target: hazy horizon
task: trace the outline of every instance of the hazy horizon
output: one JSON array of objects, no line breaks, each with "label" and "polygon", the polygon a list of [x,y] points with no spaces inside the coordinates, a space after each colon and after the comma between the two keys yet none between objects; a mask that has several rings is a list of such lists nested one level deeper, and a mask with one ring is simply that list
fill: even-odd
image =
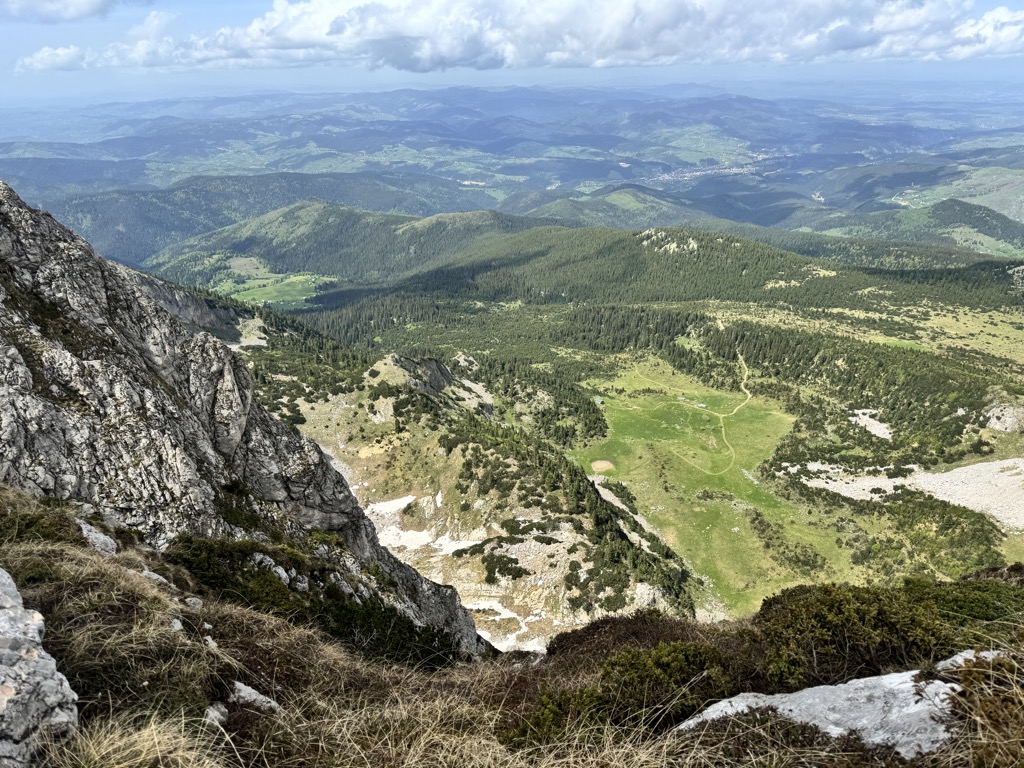
[{"label": "hazy horizon", "polygon": [[993,2],[972,3],[943,0],[801,3],[773,6],[684,1],[580,4],[577,0],[564,0],[535,7],[510,0],[445,0],[416,4],[401,0],[364,4],[324,0],[201,3],[185,0],[0,0],[0,70],[5,71],[5,106],[18,108],[266,92],[343,92],[462,86],[660,87],[693,82],[751,95],[768,90],[771,96],[815,95],[815,82],[827,97],[827,83],[872,84],[892,88],[929,82],[1016,84],[1014,76],[1024,62],[1024,13]]}]

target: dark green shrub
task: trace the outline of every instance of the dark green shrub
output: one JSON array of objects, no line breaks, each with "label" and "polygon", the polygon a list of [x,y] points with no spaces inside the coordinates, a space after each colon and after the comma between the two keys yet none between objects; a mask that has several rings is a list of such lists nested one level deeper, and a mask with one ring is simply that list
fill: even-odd
[{"label": "dark green shrub", "polygon": [[670,727],[683,721],[711,702],[732,696],[736,691],[723,654],[712,645],[696,642],[661,643],[653,649],[629,649],[605,661],[598,687],[598,707],[612,723],[623,725],[643,725],[660,729]]},{"label": "dark green shrub", "polygon": [[750,656],[757,659],[757,674],[774,690],[793,690],[812,685],[837,683],[894,669],[907,669],[957,651],[957,638],[951,627],[940,619],[933,606],[917,602],[902,590],[828,584],[792,588],[765,600],[759,612],[753,617]]},{"label": "dark green shrub", "polygon": [[[988,580],[964,581],[942,584],[927,579],[907,578],[902,588],[910,600],[920,605],[931,604],[944,622],[959,627],[968,627],[978,623],[1006,620],[1024,611],[1024,588],[1005,582]],[[996,628],[987,628],[989,634]]]},{"label": "dark green shrub", "polygon": [[[166,551],[167,560],[186,569],[213,596],[319,628],[345,645],[368,656],[433,665],[445,664],[462,656],[456,644],[447,633],[430,626],[418,627],[406,616],[375,596],[358,601],[330,582],[329,574],[336,569],[330,563],[313,559],[290,547],[249,541],[217,540],[179,536]],[[301,592],[288,588],[270,569],[255,566],[249,558],[258,553],[266,555],[287,571],[292,569],[309,580],[309,591]]]}]

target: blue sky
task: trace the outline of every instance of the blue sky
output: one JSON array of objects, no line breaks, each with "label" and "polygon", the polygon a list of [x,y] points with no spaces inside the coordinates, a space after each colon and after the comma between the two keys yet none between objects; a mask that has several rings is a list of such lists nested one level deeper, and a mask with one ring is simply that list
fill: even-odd
[{"label": "blue sky", "polygon": [[70,98],[79,101],[221,93],[266,89],[349,90],[457,84],[635,84],[761,78],[945,78],[1019,81],[1024,68],[1024,8],[1021,4],[957,0],[480,0],[0,0],[0,69],[7,104]]}]

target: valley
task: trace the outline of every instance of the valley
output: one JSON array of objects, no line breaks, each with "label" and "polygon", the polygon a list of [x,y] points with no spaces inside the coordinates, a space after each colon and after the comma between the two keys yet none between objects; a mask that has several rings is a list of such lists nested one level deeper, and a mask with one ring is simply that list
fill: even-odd
[{"label": "valley", "polygon": [[[18,768],[436,768],[730,767],[1009,768],[1024,761],[1021,626],[1024,604],[1024,90],[1014,81],[996,88],[934,82],[673,84],[492,86],[361,91],[332,66],[331,92],[256,91],[2,111],[0,127],[0,690],[0,767],[15,748]],[[286,50],[290,77],[346,44],[360,20],[387,17],[387,3],[344,10],[279,1],[261,22],[205,42],[202,57],[245,37],[276,34],[314,8],[331,17],[328,46],[302,50],[308,26],[238,62],[240,81]],[[352,53],[388,80],[387,48],[452,75],[466,68],[415,35],[371,41]],[[59,734],[9,738],[23,700],[42,690]],[[672,5],[638,6],[614,34],[633,56],[662,39],[634,37],[633,23]],[[805,38],[808,56],[827,42],[862,54],[845,21]],[[130,35],[187,22],[155,9]],[[474,77],[500,84],[510,66],[484,57]],[[475,51],[493,45],[462,24],[470,3],[451,30]],[[161,56],[170,33],[130,49],[141,58]],[[129,49],[82,50],[87,69]],[[439,9],[407,8],[411,32]],[[638,66],[594,66],[610,83]],[[110,21],[136,13],[131,3],[108,8]],[[525,21],[558,5],[516,11]],[[44,687],[22,686],[27,665]]]},{"label": "valley", "polygon": [[830,102],[700,93],[525,89],[289,97],[284,113],[270,101],[183,101],[161,106],[132,129],[119,124],[116,109],[89,112],[90,140],[74,144],[63,137],[0,144],[0,169],[115,259],[250,308],[238,350],[253,372],[262,404],[324,447],[395,554],[434,580],[456,585],[482,631],[501,648],[542,648],[549,637],[602,616],[650,607],[714,618],[748,616],[770,595],[809,580],[889,585],[912,573],[948,577],[1019,558],[1024,538],[1012,500],[1018,492],[1024,364],[1024,225],[1013,203],[1019,160],[1012,150],[1014,102],[952,104],[940,120],[926,109],[899,119],[884,93],[845,108]]}]

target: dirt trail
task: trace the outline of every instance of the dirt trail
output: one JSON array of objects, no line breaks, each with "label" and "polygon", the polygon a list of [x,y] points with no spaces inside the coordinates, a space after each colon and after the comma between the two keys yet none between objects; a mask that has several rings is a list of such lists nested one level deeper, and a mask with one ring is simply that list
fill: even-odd
[{"label": "dirt trail", "polygon": [[[735,466],[736,458],[735,449],[729,441],[726,432],[726,419],[734,416],[749,403],[753,396],[747,386],[750,374],[749,368],[742,355],[737,349],[737,356],[743,370],[743,377],[740,383],[740,388],[745,395],[744,401],[740,403],[729,413],[719,413],[706,408],[702,408],[687,401],[680,401],[680,405],[717,417],[719,423],[718,427],[721,433],[722,440],[726,448],[725,454],[730,457],[729,465],[720,471],[713,472],[702,467],[681,454],[674,449],[670,448],[668,450],[686,463],[708,476],[719,476],[725,474]],[[638,373],[638,377],[669,391],[683,393],[682,389],[669,387],[646,376]]]}]

